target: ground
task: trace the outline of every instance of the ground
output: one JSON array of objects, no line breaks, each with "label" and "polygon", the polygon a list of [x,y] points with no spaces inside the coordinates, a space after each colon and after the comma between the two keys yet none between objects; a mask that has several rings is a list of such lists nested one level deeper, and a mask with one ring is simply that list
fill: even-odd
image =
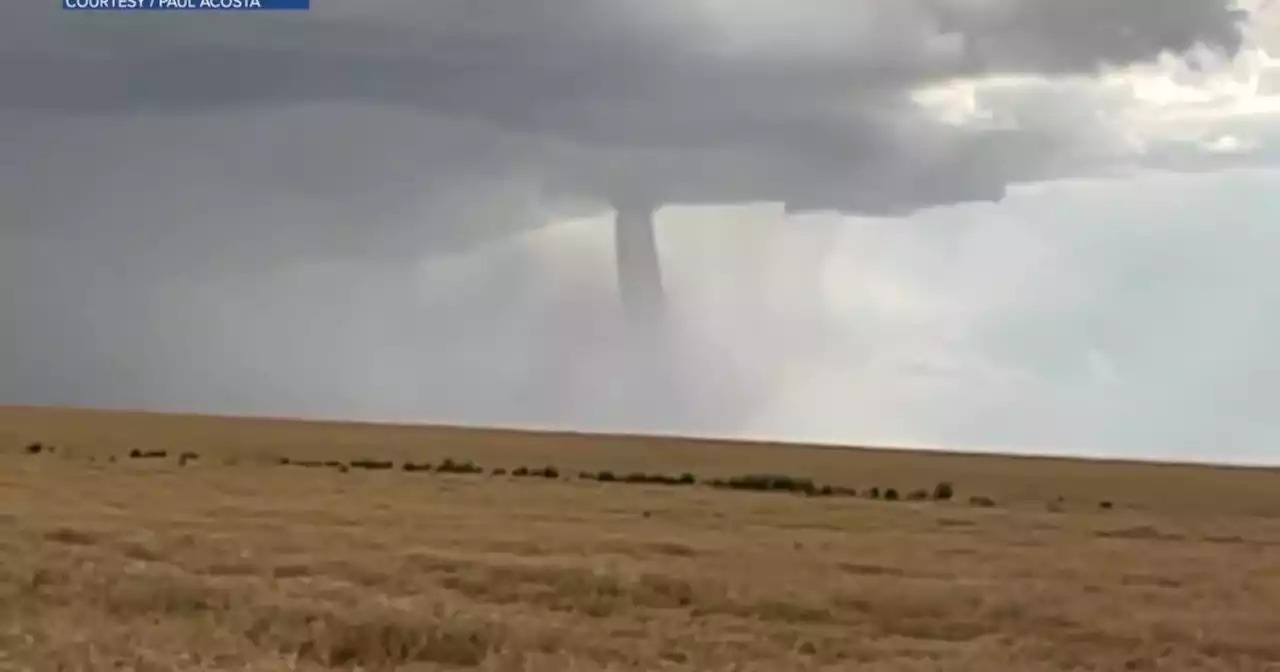
[{"label": "ground", "polygon": [[[1280,670],[1280,471],[641,439],[0,407],[0,669],[275,670],[293,669],[660,670],[1017,670]],[[703,479],[757,472],[790,474],[844,487],[911,490],[950,480],[957,491],[953,502],[901,502],[581,480],[577,472],[602,469],[696,474]],[[561,479],[283,466],[278,460],[440,460],[449,457],[499,468],[557,466]],[[131,450],[169,450],[164,459],[128,459]],[[970,506],[973,496],[992,498],[995,507]],[[183,451],[200,455],[182,467],[176,456]],[[38,440],[46,449],[30,455],[25,446]]]}]

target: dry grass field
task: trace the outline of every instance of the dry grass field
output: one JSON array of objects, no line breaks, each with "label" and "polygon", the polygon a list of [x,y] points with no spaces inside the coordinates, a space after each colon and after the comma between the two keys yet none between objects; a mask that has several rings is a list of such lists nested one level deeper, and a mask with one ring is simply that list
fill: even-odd
[{"label": "dry grass field", "polygon": [[[1280,475],[1278,471],[585,436],[0,407],[0,670],[461,669],[488,670],[917,670],[921,671],[1176,670],[1280,670]],[[731,490],[706,486],[618,483],[579,478],[578,471],[695,473],[701,481],[752,473],[783,473],[845,488],[912,491],[949,480],[957,495],[950,501],[908,501]],[[476,461],[486,473],[467,475],[404,471],[403,461],[439,462],[445,458]],[[396,469],[283,466],[279,458],[301,461],[391,460]],[[491,468],[558,466],[557,479],[491,474]],[[130,459],[134,451],[169,451],[164,458]],[[57,448],[28,455],[32,441]],[[971,506],[974,496],[991,498],[996,506]],[[200,455],[181,465],[182,451]]]}]

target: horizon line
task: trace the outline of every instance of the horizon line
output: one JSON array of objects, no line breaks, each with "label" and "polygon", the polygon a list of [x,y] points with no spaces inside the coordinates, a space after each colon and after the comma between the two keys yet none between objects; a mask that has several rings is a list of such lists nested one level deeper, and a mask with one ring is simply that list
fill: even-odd
[{"label": "horizon line", "polygon": [[977,448],[884,444],[870,445],[848,442],[806,440],[647,431],[613,431],[585,430],[554,426],[475,424],[467,423],[273,415],[228,412],[170,411],[135,408],[32,404],[0,404],[0,409],[151,415],[178,418],[186,417],[215,420],[237,420],[385,428],[482,432],[603,439],[683,441],[705,444],[731,444],[766,448],[838,451],[889,452],[945,456],[1090,463],[1160,467],[1193,467],[1217,469],[1280,471],[1280,463],[1211,461],[1207,460],[1109,456],[1085,453],[1051,452],[1041,453],[1019,452],[1007,449],[986,450]]}]

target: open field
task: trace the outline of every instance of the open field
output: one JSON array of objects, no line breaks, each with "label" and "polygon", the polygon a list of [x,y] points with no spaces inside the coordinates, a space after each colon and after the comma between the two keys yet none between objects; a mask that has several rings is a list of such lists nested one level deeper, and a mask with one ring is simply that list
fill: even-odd
[{"label": "open field", "polygon": [[[726,670],[1280,670],[1280,471],[732,444],[707,442],[0,408],[0,669],[231,669]],[[759,472],[788,474],[848,488],[932,488],[939,480],[955,483],[956,500],[909,502],[602,482],[577,478],[578,470],[728,476]],[[438,462],[447,457],[492,468],[559,466],[560,479],[281,466],[278,460]],[[169,450],[164,459],[128,459],[131,450]],[[29,456],[24,447],[37,440],[58,449]],[[990,497],[997,507],[969,506],[970,496]],[[174,456],[189,451],[201,456],[182,467]]]}]

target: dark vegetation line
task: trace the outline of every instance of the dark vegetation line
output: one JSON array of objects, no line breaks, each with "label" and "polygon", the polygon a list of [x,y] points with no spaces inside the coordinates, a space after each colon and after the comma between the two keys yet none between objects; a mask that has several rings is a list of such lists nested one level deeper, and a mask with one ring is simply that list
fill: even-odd
[{"label": "dark vegetation line", "polygon": [[1228,462],[1208,460],[1057,454],[1030,454],[987,449],[981,446],[971,446],[968,452],[953,447],[897,444],[859,445],[842,443],[783,441],[761,438],[730,438],[657,432],[644,433],[594,432],[506,425],[434,424],[324,418],[305,418],[239,413],[164,412],[132,408],[105,409],[86,406],[4,404],[0,409],[32,411],[42,413],[68,413],[102,416],[131,415],[174,420],[234,421],[316,426],[340,429],[383,429],[444,432],[462,435],[483,434],[511,438],[619,441],[675,440],[705,447],[726,447],[733,446],[787,450],[849,451],[948,458],[990,458],[1023,462],[1052,463],[1067,466],[1084,463],[1178,469],[1187,467],[1234,471],[1244,470],[1280,473],[1280,466],[1272,462]]},{"label": "dark vegetation line", "polygon": [[[864,489],[816,483],[813,479],[779,474],[749,474],[726,478],[703,479],[689,472],[672,475],[640,472],[622,473],[603,471],[577,471],[576,480],[615,484],[635,484],[677,487],[703,486],[716,489],[790,494],[811,497],[856,497],[885,501],[951,501],[957,496],[953,484],[945,481],[935,484],[931,489],[921,488],[903,492],[893,487],[882,488],[877,486]],[[555,466],[486,469],[469,460],[463,461],[447,458],[439,463],[405,461],[397,466],[405,473],[431,473],[553,480],[573,480],[574,476],[565,475]],[[398,468],[394,461],[364,458],[345,462],[333,460],[297,460],[281,456],[274,461],[275,465],[294,468],[330,469],[345,473],[353,469],[372,471],[390,471]],[[163,460],[169,457],[169,451],[132,449],[126,456],[132,460]],[[28,455],[56,454],[56,446],[33,442],[24,449]],[[966,500],[973,506],[987,508],[997,506],[991,497],[975,495]],[[187,451],[177,455],[178,465],[183,467],[201,460],[198,453]],[[1097,505],[1103,509],[1113,509],[1113,502],[1103,501]],[[117,462],[113,455],[108,461]]]}]

